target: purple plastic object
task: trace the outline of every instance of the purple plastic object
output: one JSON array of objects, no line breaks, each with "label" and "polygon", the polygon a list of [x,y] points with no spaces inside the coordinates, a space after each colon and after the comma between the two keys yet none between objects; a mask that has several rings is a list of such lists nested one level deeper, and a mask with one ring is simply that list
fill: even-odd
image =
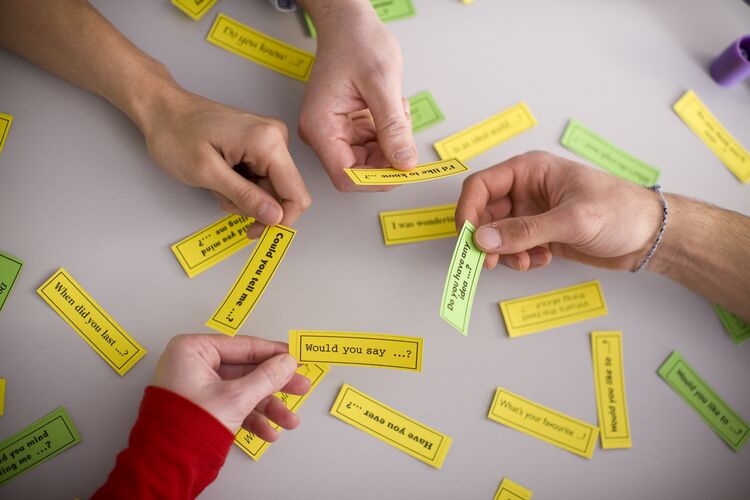
[{"label": "purple plastic object", "polygon": [[723,86],[731,86],[736,84],[750,76],[750,35],[747,35],[734,42],[711,64],[710,73],[713,79],[719,84]]}]

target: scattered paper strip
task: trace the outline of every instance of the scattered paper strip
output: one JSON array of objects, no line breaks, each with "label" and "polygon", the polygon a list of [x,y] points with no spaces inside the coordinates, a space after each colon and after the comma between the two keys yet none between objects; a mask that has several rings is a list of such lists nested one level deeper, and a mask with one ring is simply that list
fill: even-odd
[{"label": "scattered paper strip", "polygon": [[415,420],[389,407],[349,385],[344,383],[330,411],[333,416],[402,451],[419,460],[438,469],[441,468],[452,442],[450,437]]},{"label": "scattered paper strip", "polygon": [[102,308],[93,299],[64,269],[60,268],[36,291],[64,321],[72,328],[121,376],[131,369],[148,351],[141,346]]},{"label": "scattered paper strip", "polygon": [[6,439],[0,443],[0,487],[34,467],[60,454],[81,441],[79,433],[65,408],[61,407]]},{"label": "scattered paper strip", "polygon": [[248,245],[251,241],[246,236],[248,228],[254,223],[254,218],[231,214],[204,228],[190,235],[171,246],[171,250],[186,273],[190,278],[194,277],[222,261]]},{"label": "scattered paper strip", "polygon": [[535,126],[537,122],[526,104],[521,102],[477,124],[434,143],[434,147],[441,159],[456,158],[462,161],[466,161]]},{"label": "scattered paper strip", "polygon": [[403,210],[380,212],[379,216],[385,245],[395,245],[412,243],[456,236],[458,234],[455,225],[455,214],[456,204],[444,205]]},{"label": "scattered paper strip", "polygon": [[694,409],[716,434],[737,453],[747,441],[750,431],[747,422],[735,413],[723,400],[694,370],[682,357],[679,352],[673,351],[657,372],[673,390]]},{"label": "scattered paper strip", "polygon": [[726,129],[692,90],[688,90],[674,105],[673,109],[683,121],[709,148],[728,169],[743,183],[750,183],[750,154]]},{"label": "scattered paper strip", "polygon": [[570,120],[560,141],[564,147],[613,174],[641,185],[648,186],[656,184],[660,174],[659,170],[645,163],[612,144],[577,121]]},{"label": "scattered paper strip", "polygon": [[489,411],[488,418],[511,428],[588,459],[593,455],[598,434],[598,428],[592,425],[543,406],[521,397],[503,388],[498,388]]},{"label": "scattered paper strip", "polygon": [[511,338],[559,327],[608,314],[607,308],[599,282],[595,280],[589,282],[553,291],[507,301],[501,302],[499,304],[508,333]]},{"label": "scattered paper strip", "polygon": [[596,331],[591,333],[592,354],[601,444],[603,449],[631,448],[632,444],[626,398],[622,350],[622,333],[618,331]]},{"label": "scattered paper strip", "polygon": [[284,75],[304,82],[308,80],[315,57],[310,53],[257,31],[221,13],[217,17],[207,36],[207,41],[233,53]]}]

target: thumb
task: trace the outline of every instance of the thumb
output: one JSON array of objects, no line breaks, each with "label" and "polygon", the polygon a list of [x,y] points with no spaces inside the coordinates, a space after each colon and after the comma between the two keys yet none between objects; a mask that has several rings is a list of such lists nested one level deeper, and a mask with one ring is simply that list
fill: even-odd
[{"label": "thumb", "polygon": [[480,227],[475,231],[474,240],[477,246],[485,252],[493,254],[513,254],[525,251],[551,242],[568,243],[569,227],[557,211],[550,211],[534,216],[524,216],[502,219]]},{"label": "thumb", "polygon": [[[388,86],[382,84],[366,88],[363,97],[372,114],[379,145],[384,156],[393,167],[401,169],[411,169],[417,165],[417,154],[412,132],[412,126],[408,101],[402,98],[400,83]],[[373,84],[368,82],[368,86]]]},{"label": "thumb", "polygon": [[245,410],[249,413],[265,398],[278,392],[288,383],[295,373],[297,366],[296,360],[286,352],[272,357],[260,364],[250,373],[230,382],[241,396],[239,399],[246,404]]},{"label": "thumb", "polygon": [[251,216],[264,225],[274,225],[280,222],[284,216],[283,209],[277,200],[266,191],[230,168],[214,168],[214,174],[208,187],[222,195],[230,201],[245,215]]}]

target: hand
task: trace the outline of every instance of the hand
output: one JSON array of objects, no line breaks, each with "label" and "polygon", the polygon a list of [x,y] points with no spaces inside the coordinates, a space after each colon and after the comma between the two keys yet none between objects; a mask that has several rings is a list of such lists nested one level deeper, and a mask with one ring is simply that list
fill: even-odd
[{"label": "hand", "polygon": [[156,163],[178,180],[189,185],[207,188],[219,198],[221,207],[226,211],[254,217],[259,223],[251,226],[247,237],[256,237],[263,231],[263,225],[283,224],[290,225],[311,205],[310,196],[287,148],[288,134],[286,126],[277,120],[237,110],[183,91],[177,91],[150,112],[147,124],[142,126],[150,154]]},{"label": "hand", "polygon": [[356,186],[342,170],[347,167],[376,168],[392,166],[404,170],[413,168],[417,163],[417,153],[413,138],[408,103],[402,96],[401,77],[402,60],[399,46],[395,39],[378,18],[368,2],[357,1],[339,2],[334,6],[327,6],[324,0],[305,1],[305,6],[312,14],[318,30],[318,53],[306,91],[299,122],[299,136],[314,149],[336,188],[340,191],[388,191],[394,186]]},{"label": "hand", "polygon": [[662,220],[662,208],[657,194],[633,183],[545,152],[529,152],[472,175],[465,180],[456,211],[456,224],[460,228],[466,219],[479,226],[473,238],[478,247],[486,252],[485,266],[491,269],[501,260],[503,264],[520,271],[546,266],[554,254],[595,266],[613,269],[633,269],[644,259],[655,239]]},{"label": "hand", "polygon": [[245,336],[230,337],[218,334],[214,335],[179,335],[170,340],[158,363],[153,385],[170,390],[190,400],[211,414],[233,433],[242,427],[268,442],[276,441],[277,433],[269,424],[269,419],[286,429],[294,429],[299,423],[298,417],[288,410],[280,400],[272,395],[279,391],[300,395],[304,394],[310,389],[310,380],[296,373],[297,363],[288,353],[287,344]]}]

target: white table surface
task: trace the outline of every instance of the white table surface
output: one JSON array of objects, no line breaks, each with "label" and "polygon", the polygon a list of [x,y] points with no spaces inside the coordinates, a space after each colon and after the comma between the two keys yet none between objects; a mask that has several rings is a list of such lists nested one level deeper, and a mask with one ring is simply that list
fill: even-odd
[{"label": "white table surface", "polygon": [[[387,194],[340,194],[333,189],[313,153],[294,135],[290,148],[313,196],[314,205],[296,226],[300,233],[276,277],[241,332],[285,341],[289,328],[385,332],[425,337],[423,373],[335,366],[299,412],[303,421],[298,431],[284,433],[257,464],[234,446],[218,479],[202,498],[490,498],[506,476],[532,489],[538,499],[749,498],[750,448],[734,454],[655,373],[672,350],[679,350],[740,415],[750,420],[750,342],[735,347],[705,299],[656,275],[608,272],[558,260],[545,270],[520,274],[504,268],[482,274],[468,337],[461,336],[437,315],[453,240],[385,248],[376,215],[381,211],[455,202],[462,177],[403,187]],[[0,52],[0,110],[16,117],[0,160],[0,248],[26,261],[22,274],[0,317],[0,376],[8,379],[5,416],[0,417],[0,438],[8,436],[62,404],[70,411],[84,442],[0,488],[1,498],[86,498],[103,482],[124,444],[160,352],[174,333],[207,331],[204,324],[241,269],[249,251],[243,251],[190,281],[170,253],[168,245],[223,216],[211,194],[179,184],[153,165],[139,132],[125,116],[101,100],[8,53]],[[418,16],[389,24],[401,43],[405,62],[404,95],[430,90],[447,120],[415,136],[422,162],[437,159],[431,143],[523,100],[528,103],[540,125],[468,162],[474,171],[533,148],[576,158],[557,144],[568,118],[576,118],[633,155],[661,169],[664,188],[750,214],[750,193],[679,120],[670,107],[686,89],[694,89],[741,143],[750,147],[750,85],[721,89],[707,76],[707,64],[734,39],[750,31],[750,7],[739,0],[542,0],[527,2],[479,0],[469,7],[456,0],[415,0]],[[315,50],[298,16],[278,13],[262,0],[223,0],[197,24],[164,0],[98,1],[94,4],[134,43],[166,64],[184,87],[229,105],[281,118],[295,131],[304,86],[203,41],[218,11],[300,47]],[[634,443],[631,450],[597,451],[589,461],[486,419],[486,413],[498,385],[590,423],[597,423],[589,335],[590,330],[622,329],[628,405]],[[124,378],[119,377],[34,292],[61,265],[149,352]],[[327,414],[341,384],[347,382],[455,439],[442,469],[437,471]],[[591,280],[600,279],[609,307],[608,316],[517,339],[507,338],[496,302]]]}]

